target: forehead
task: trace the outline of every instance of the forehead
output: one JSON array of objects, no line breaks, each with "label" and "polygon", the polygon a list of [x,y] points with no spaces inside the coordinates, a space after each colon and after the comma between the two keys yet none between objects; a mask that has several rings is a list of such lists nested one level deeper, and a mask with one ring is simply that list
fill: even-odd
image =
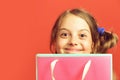
[{"label": "forehead", "polygon": [[68,14],[62,19],[61,23],[60,28],[64,28],[76,30],[83,29],[91,30],[89,28],[89,26],[86,21],[82,18],[72,14]]}]

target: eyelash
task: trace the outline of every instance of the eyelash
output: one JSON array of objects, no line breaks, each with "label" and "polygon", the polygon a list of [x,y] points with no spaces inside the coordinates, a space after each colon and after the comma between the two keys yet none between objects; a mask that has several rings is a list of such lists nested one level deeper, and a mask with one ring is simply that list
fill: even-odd
[{"label": "eyelash", "polygon": [[[71,35],[68,33],[61,33],[60,36],[62,38],[67,38]],[[85,34],[80,34],[79,37],[81,39],[83,39],[87,37],[87,35]]]},{"label": "eyelash", "polygon": [[80,38],[84,38],[88,36],[85,34],[80,34]]},{"label": "eyelash", "polygon": [[67,33],[62,33],[61,32],[60,37],[65,38],[66,38],[70,35]]}]

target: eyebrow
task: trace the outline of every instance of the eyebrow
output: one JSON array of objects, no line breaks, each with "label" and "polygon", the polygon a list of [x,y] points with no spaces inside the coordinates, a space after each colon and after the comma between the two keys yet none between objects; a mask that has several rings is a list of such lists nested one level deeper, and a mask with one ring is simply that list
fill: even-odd
[{"label": "eyebrow", "polygon": [[90,31],[86,29],[82,29],[78,32],[85,31],[86,31],[90,33]]},{"label": "eyebrow", "polygon": [[65,30],[69,31],[69,30],[65,28],[61,28],[59,29],[58,30],[58,31]]},{"label": "eyebrow", "polygon": [[[90,31],[86,29],[83,29],[79,30],[79,32],[84,31],[86,31],[90,33]],[[57,31],[65,30],[69,31],[69,30],[65,28],[61,28]]]}]

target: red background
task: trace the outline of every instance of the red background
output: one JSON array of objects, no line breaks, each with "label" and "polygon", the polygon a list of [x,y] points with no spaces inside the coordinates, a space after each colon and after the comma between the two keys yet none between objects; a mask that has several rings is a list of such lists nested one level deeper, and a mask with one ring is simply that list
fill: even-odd
[{"label": "red background", "polygon": [[[35,80],[35,57],[36,53],[50,53],[49,48],[49,44],[50,32],[53,25],[56,19],[60,13],[67,9],[74,8],[79,8],[77,7],[83,8],[90,12],[96,18],[98,23],[102,26],[104,26],[106,30],[111,30],[115,32],[120,36],[119,28],[120,18],[120,0],[1,0],[0,3],[0,80]],[[118,76],[120,76],[120,57],[119,59],[120,54],[119,51],[120,43],[118,43],[118,45],[109,51],[113,54],[114,69]]]}]

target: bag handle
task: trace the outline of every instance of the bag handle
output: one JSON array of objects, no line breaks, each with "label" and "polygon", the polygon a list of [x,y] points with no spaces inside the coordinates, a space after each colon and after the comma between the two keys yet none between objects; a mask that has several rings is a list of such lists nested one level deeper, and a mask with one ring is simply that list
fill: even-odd
[{"label": "bag handle", "polygon": [[82,76],[82,80],[84,80],[86,75],[87,74],[91,64],[91,60],[89,60],[85,65]]},{"label": "bag handle", "polygon": [[58,59],[54,60],[51,62],[51,72],[52,80],[55,80],[54,74],[54,70],[55,66],[58,61]]},{"label": "bag handle", "polygon": [[[87,74],[91,64],[91,60],[89,60],[85,65],[82,76],[82,80],[84,80],[86,75]],[[54,73],[54,69],[56,64],[59,60],[57,58],[55,61],[54,59],[51,63],[51,72],[52,80],[55,80]]]}]

